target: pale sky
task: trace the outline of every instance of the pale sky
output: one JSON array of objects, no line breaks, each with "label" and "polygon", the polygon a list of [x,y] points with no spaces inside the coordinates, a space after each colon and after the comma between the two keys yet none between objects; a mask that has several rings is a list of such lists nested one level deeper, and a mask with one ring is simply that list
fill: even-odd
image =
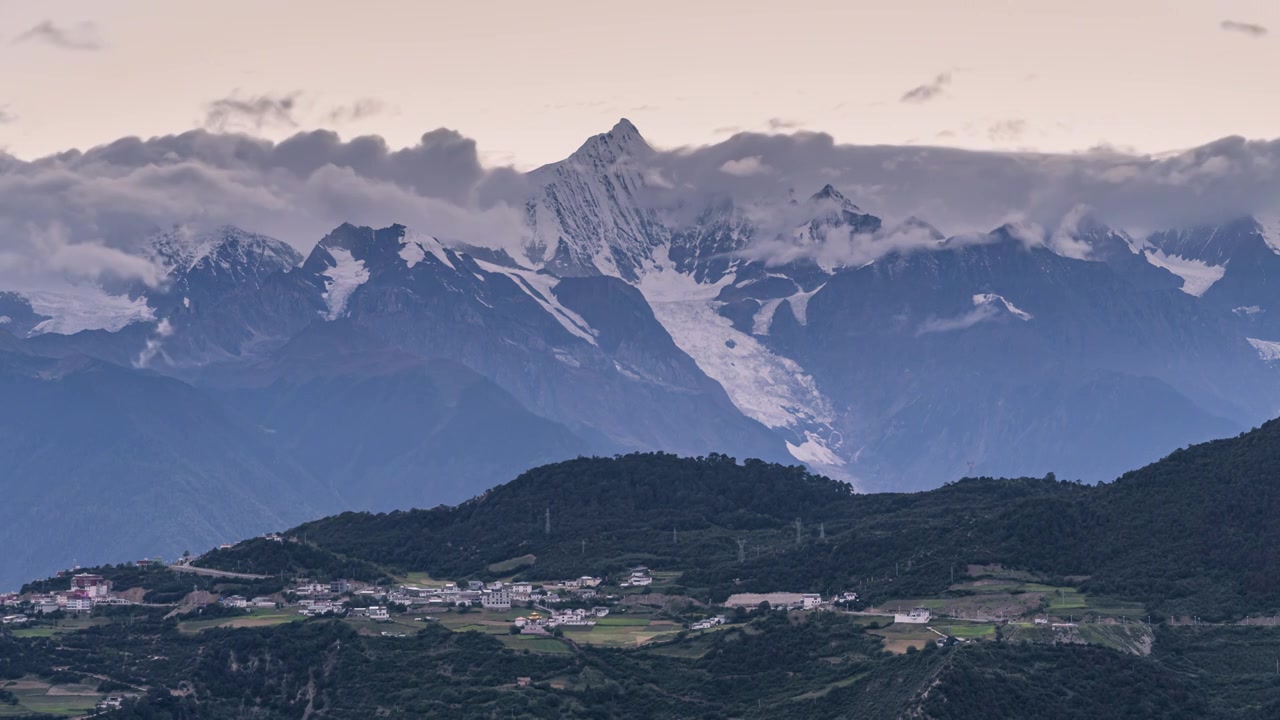
[{"label": "pale sky", "polygon": [[959,147],[1072,151],[1106,144],[1147,153],[1186,148],[1228,135],[1271,139],[1280,133],[1280,3],[1275,0],[920,0],[868,1],[654,0],[624,3],[573,0],[440,2],[400,0],[219,0],[0,0],[0,149],[26,159],[74,147],[84,148],[123,137],[171,134],[208,124],[209,104],[221,98],[295,97],[292,109],[248,130],[277,140],[303,129],[331,127],[342,135],[381,134],[394,146],[414,144],[423,132],[445,126],[476,139],[487,163],[530,167],[563,158],[591,134],[606,130],[620,117],[630,117],[652,144],[665,147],[711,143],[738,129],[762,131],[818,130],[853,144],[933,144]]}]

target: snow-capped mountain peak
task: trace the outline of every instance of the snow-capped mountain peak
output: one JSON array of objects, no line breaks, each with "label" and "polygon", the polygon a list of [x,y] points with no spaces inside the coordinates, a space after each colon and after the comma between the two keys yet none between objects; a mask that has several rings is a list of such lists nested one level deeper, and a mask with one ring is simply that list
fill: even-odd
[{"label": "snow-capped mountain peak", "polygon": [[535,170],[528,176],[539,189],[527,207],[532,236],[526,254],[531,261],[561,276],[610,275],[634,281],[655,259],[655,249],[667,245],[668,232],[653,209],[640,198],[649,187],[645,162],[652,150],[629,121],[622,120],[609,132],[592,137],[568,159]]},{"label": "snow-capped mountain peak", "polygon": [[588,139],[569,159],[578,161],[589,160],[607,163],[614,163],[626,158],[641,159],[648,157],[653,151],[633,123],[626,118],[622,118],[608,132],[595,135]]},{"label": "snow-capped mountain peak", "polygon": [[196,231],[187,226],[179,226],[151,237],[147,243],[148,253],[172,274],[185,274],[203,266],[213,272],[235,273],[237,268],[266,266],[271,271],[288,269],[300,263],[303,257],[286,243],[271,237],[246,231],[231,225],[224,225],[205,232]]},{"label": "snow-capped mountain peak", "polygon": [[231,225],[225,225],[206,231],[198,231],[188,226],[178,226],[147,239],[143,252],[146,257],[165,271],[168,281],[159,291],[139,285],[130,295],[146,297],[149,304],[164,314],[179,307],[190,308],[193,302],[203,304],[231,292],[260,287],[265,279],[276,272],[288,272],[302,262],[302,255],[287,243],[268,236],[247,231]]},{"label": "snow-capped mountain peak", "polygon": [[856,213],[862,213],[860,208],[840,192],[832,184],[826,184],[823,188],[809,198],[810,203],[822,204],[829,203],[834,204],[838,209]]}]

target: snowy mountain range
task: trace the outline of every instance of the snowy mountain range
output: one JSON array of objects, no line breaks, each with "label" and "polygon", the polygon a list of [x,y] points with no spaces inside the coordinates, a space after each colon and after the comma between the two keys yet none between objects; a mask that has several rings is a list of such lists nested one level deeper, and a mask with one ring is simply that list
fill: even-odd
[{"label": "snowy mountain range", "polygon": [[[528,173],[527,232],[516,252],[426,235],[388,220],[382,229],[342,224],[303,255],[286,243],[236,227],[158,232],[139,253],[163,269],[167,282],[72,298],[0,291],[0,374],[14,419],[56,406],[83,419],[63,432],[51,417],[35,457],[20,443],[0,446],[0,457],[28,498],[0,511],[0,544],[33,534],[45,540],[0,575],[0,583],[80,561],[184,549],[115,529],[109,554],[88,530],[40,528],[51,502],[90,511],[173,517],[193,495],[156,493],[160,487],[207,485],[205,521],[185,524],[171,539],[198,548],[327,512],[355,508],[387,509],[460,500],[534,465],[578,454],[658,449],[694,456],[712,452],[805,464],[868,490],[922,490],[967,474],[1056,475],[1093,481],[1109,479],[1183,445],[1244,430],[1280,412],[1280,223],[1262,217],[1133,237],[1080,210],[1051,233],[1011,223],[986,233],[947,237],[920,217],[886,223],[830,185],[791,197],[743,200],[677,189],[646,161],[653,151],[625,119],[565,160]],[[68,467],[66,455],[96,424],[114,424],[134,452],[101,446],[102,465]],[[113,400],[77,408],[72,387],[89,382]],[[162,417],[186,427],[180,448],[151,427]]]}]

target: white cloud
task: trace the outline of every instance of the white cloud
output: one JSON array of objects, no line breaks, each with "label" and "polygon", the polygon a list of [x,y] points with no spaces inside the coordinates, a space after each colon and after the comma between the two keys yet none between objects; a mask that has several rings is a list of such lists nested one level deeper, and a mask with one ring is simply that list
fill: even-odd
[{"label": "white cloud", "polygon": [[[1015,217],[1025,242],[1048,245],[1069,256],[1084,256],[1087,249],[1070,241],[1069,229],[1085,205],[1098,220],[1133,232],[1216,222],[1243,215],[1280,209],[1280,142],[1226,138],[1188,151],[1157,156],[1137,155],[1112,149],[1065,155],[965,151],[945,148],[839,145],[829,135],[801,130],[787,135],[742,132],[714,145],[648,153],[641,159],[646,201],[676,224],[692,222],[710,202],[730,198],[766,225],[758,250],[782,258],[813,251],[825,262],[859,263],[896,249],[927,247],[936,239],[918,229],[895,226],[913,214],[956,235],[983,233]],[[527,237],[522,203],[533,194],[529,178],[509,167],[483,167],[474,141],[450,129],[427,132],[416,145],[395,150],[377,135],[344,140],[330,131],[301,132],[281,142],[201,130],[150,139],[126,138],[84,151],[75,150],[27,162],[0,153],[0,287],[34,282],[33,275],[98,279],[127,277],[155,283],[156,275],[128,253],[143,236],[180,222],[202,227],[226,222],[279,237],[304,251],[344,220],[381,227],[397,221],[448,241],[506,249],[517,258]],[[805,197],[830,182],[893,229],[867,237],[835,233],[805,252],[785,242],[796,220],[787,209],[788,197]]]},{"label": "white cloud", "polygon": [[743,177],[768,173],[771,169],[762,162],[761,156],[750,156],[738,159],[726,161],[720,167],[720,171],[727,174],[739,177]]},{"label": "white cloud", "polygon": [[958,317],[939,319],[935,318],[925,321],[917,331],[916,335],[963,330],[995,317],[999,312],[994,303],[985,303]]},{"label": "white cloud", "polygon": [[156,356],[162,354],[162,348],[163,340],[171,336],[174,332],[168,318],[163,318],[157,324],[156,329],[152,336],[146,340],[144,348],[133,362],[135,368],[148,368]]}]

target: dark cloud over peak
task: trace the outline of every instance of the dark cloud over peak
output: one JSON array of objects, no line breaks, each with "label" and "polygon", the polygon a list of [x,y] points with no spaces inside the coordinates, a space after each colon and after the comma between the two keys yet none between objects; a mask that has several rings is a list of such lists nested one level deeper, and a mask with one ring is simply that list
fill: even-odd
[{"label": "dark cloud over peak", "polygon": [[1026,133],[1028,129],[1028,121],[1016,118],[999,121],[991,124],[987,129],[988,138],[995,142],[1009,142],[1021,139]]},{"label": "dark cloud over peak", "polygon": [[32,43],[41,43],[61,49],[79,51],[95,51],[104,48],[96,23],[84,22],[71,26],[61,26],[50,20],[44,20],[13,38],[13,44]]},{"label": "dark cloud over peak", "polygon": [[767,123],[770,131],[775,132],[799,129],[803,124],[795,120],[775,117],[769,119]]},{"label": "dark cloud over peak", "polygon": [[343,124],[357,121],[383,114],[387,109],[383,102],[375,98],[360,98],[351,103],[334,107],[325,114],[325,120],[330,123],[337,124]]},{"label": "dark cloud over peak", "polygon": [[296,127],[298,123],[295,117],[298,99],[301,93],[297,91],[285,94],[265,94],[253,96],[241,96],[237,90],[227,97],[215,100],[206,105],[203,128],[218,131],[259,131],[271,127]]},{"label": "dark cloud over peak", "polygon": [[1268,34],[1268,29],[1264,26],[1255,23],[1243,22],[1231,20],[1223,20],[1220,24],[1220,28],[1225,31],[1242,34],[1255,38],[1260,38]]},{"label": "dark cloud over peak", "polygon": [[948,72],[937,75],[931,82],[920,85],[904,93],[900,98],[900,102],[909,103],[923,103],[934,99],[942,94],[951,82],[951,74]]}]

